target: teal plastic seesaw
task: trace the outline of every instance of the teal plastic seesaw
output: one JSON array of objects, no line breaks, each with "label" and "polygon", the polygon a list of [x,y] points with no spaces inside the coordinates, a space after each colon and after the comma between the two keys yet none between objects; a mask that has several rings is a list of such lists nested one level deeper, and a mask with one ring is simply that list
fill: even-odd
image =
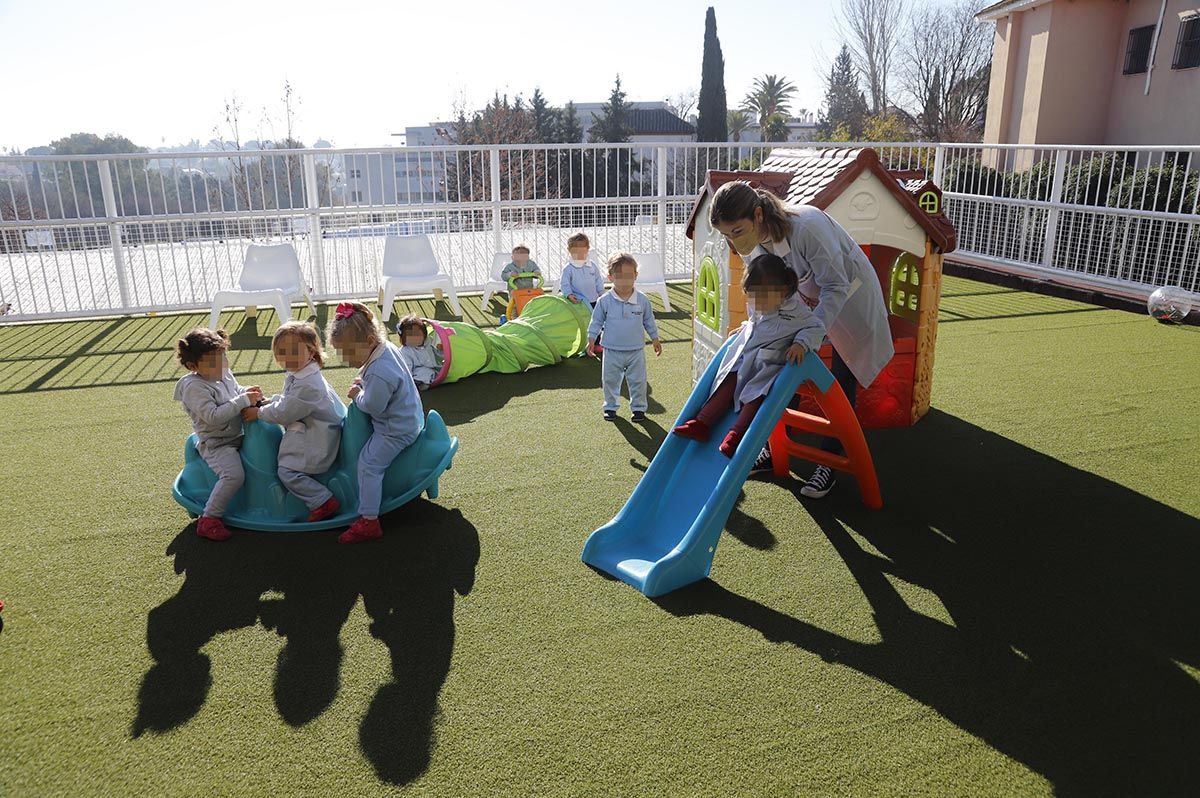
[{"label": "teal plastic seesaw", "polygon": [[[228,525],[243,529],[263,531],[311,531],[347,527],[357,516],[358,493],[356,469],[359,452],[372,433],[370,418],[351,405],[344,420],[340,450],[331,470],[316,478],[331,490],[340,503],[339,515],[317,522],[307,522],[308,508],[287,491],[277,478],[277,458],[283,430],[279,425],[258,421],[246,424],[241,454],[245,472],[245,483],[231,503],[224,517]],[[426,492],[431,500],[437,498],[439,477],[449,468],[458,447],[458,438],[450,436],[443,420],[437,412],[430,410],[424,428],[414,443],[400,453],[385,473],[380,514],[390,512]],[[187,439],[184,449],[185,465],[173,483],[172,496],[195,518],[200,515],[217,478],[198,453],[194,434]]]}]

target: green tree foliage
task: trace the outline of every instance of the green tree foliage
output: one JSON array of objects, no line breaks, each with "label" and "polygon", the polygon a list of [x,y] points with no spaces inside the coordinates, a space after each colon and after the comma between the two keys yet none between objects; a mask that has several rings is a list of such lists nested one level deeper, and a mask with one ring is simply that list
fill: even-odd
[{"label": "green tree foliage", "polygon": [[530,114],[532,118],[534,141],[541,143],[556,142],[561,140],[562,130],[562,118],[560,113],[549,105],[539,88],[535,88],[530,100]]},{"label": "green tree foliage", "polygon": [[717,34],[714,8],[708,7],[706,14],[705,31],[703,47],[701,85],[698,106],[697,141],[723,142],[728,140],[730,133],[727,128],[727,105],[724,81],[724,59]]},{"label": "green tree foliage", "polygon": [[727,129],[729,139],[734,142],[740,142],[742,134],[746,133],[753,125],[753,121],[750,116],[746,111],[739,109],[732,109],[727,112]]},{"label": "green tree foliage", "polygon": [[742,103],[743,109],[750,113],[761,129],[765,129],[771,116],[778,113],[786,120],[790,113],[790,99],[796,91],[795,85],[784,77],[768,74],[756,79],[752,88],[747,94]]},{"label": "green tree foliage", "polygon": [[858,84],[858,77],[848,47],[843,45],[831,68],[830,75],[827,81],[824,106],[818,121],[818,135],[825,140],[836,140],[831,138],[839,128],[844,128],[851,139],[859,139],[863,134],[867,112],[867,105],[865,97]]},{"label": "green tree foliage", "polygon": [[621,86],[620,76],[617,75],[614,86],[606,103],[602,105],[600,115],[591,129],[589,137],[592,142],[622,143],[628,141],[631,133],[631,116],[632,106],[626,99],[626,95]]}]

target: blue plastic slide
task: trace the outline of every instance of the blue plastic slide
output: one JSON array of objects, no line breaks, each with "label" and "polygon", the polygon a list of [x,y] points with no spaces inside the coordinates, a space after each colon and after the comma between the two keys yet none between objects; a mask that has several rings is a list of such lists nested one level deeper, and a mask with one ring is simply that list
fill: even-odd
[{"label": "blue plastic slide", "polygon": [[[731,410],[714,426],[712,439],[702,443],[669,434],[623,509],[609,523],[590,534],[582,553],[583,561],[628,583],[648,597],[659,596],[708,576],[720,534],[753,464],[799,385],[808,380],[824,393],[834,381],[832,375],[816,354],[810,352],[799,366],[788,364],[781,372],[732,459],[728,459],[717,448],[736,416]],[[694,417],[709,396],[712,383],[728,344],[728,340],[707,368],[681,412],[676,425]]]}]

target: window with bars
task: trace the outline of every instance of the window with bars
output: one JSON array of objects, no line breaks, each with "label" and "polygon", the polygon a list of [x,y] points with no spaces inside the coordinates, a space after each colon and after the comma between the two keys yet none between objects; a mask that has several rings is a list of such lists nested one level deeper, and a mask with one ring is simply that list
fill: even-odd
[{"label": "window with bars", "polygon": [[1123,74],[1127,75],[1145,73],[1148,68],[1151,46],[1156,26],[1151,25],[1132,29],[1129,34],[1125,64]]},{"label": "window with bars", "polygon": [[1194,15],[1181,21],[1180,29],[1173,60],[1172,69],[1186,69],[1200,66],[1200,15]]}]

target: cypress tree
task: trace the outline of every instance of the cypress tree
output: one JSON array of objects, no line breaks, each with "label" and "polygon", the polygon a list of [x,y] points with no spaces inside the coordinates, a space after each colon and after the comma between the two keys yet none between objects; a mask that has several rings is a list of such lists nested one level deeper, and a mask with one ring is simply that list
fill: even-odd
[{"label": "cypress tree", "polygon": [[724,82],[724,60],[716,30],[715,13],[713,7],[709,7],[706,14],[705,31],[703,49],[701,85],[698,102],[697,141],[724,142],[728,140],[726,92]]}]

